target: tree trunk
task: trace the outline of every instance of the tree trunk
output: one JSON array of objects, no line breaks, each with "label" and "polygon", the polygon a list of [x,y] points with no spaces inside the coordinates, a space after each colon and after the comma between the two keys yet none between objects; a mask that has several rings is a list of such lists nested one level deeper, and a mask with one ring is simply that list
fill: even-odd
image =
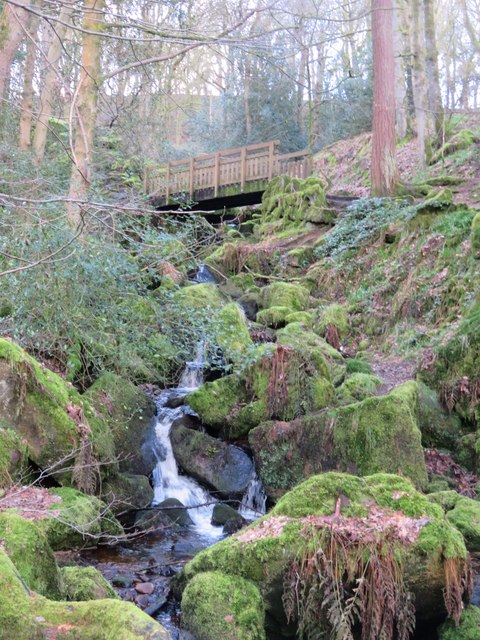
[{"label": "tree trunk", "polygon": [[393,41],[393,0],[372,0],[372,34],[373,56],[373,112],[372,145],[371,180],[372,196],[387,196],[395,193],[397,180],[395,122],[395,71]]},{"label": "tree trunk", "polygon": [[[22,8],[3,2],[3,10],[0,16],[0,100],[4,97],[7,81],[14,56],[25,34],[22,25],[26,24],[28,19],[28,13]],[[17,0],[20,5],[27,5],[27,0]]]},{"label": "tree trunk", "polygon": [[52,39],[49,46],[47,56],[47,67],[41,90],[39,110],[33,138],[33,148],[37,164],[41,164],[45,153],[45,149],[50,118],[53,112],[54,92],[55,83],[58,72],[58,63],[63,50],[62,44],[67,28],[63,23],[68,23],[73,11],[73,5],[67,4],[63,5],[59,17],[59,21],[52,32]]},{"label": "tree trunk", "polygon": [[27,42],[27,52],[24,69],[24,75],[23,90],[22,94],[18,144],[20,149],[25,150],[29,149],[31,145],[31,138],[33,99],[33,80],[35,69],[35,64],[37,51],[36,38],[36,34],[39,22],[39,18],[33,15],[30,20],[29,31],[30,37]]},{"label": "tree trunk", "polygon": [[415,109],[417,139],[418,157],[420,167],[425,167],[426,163],[426,145],[427,123],[426,119],[427,99],[427,83],[425,75],[425,50],[423,42],[423,31],[421,23],[420,0],[412,0],[412,40],[413,68],[413,89]]},{"label": "tree trunk", "polygon": [[424,8],[424,15],[426,62],[426,72],[428,84],[428,111],[430,115],[430,120],[433,124],[433,129],[436,135],[440,137],[443,126],[443,109],[441,95],[438,62],[438,54],[436,42],[434,10],[433,0],[423,0]]},{"label": "tree trunk", "polygon": [[82,51],[82,63],[79,81],[72,105],[72,116],[75,115],[75,130],[73,152],[74,164],[72,168],[70,183],[68,214],[71,222],[77,226],[81,223],[81,207],[74,201],[87,199],[92,179],[93,167],[93,141],[97,110],[98,84],[100,73],[100,41],[99,34],[102,29],[104,0],[86,0],[83,26],[86,31],[83,36]]},{"label": "tree trunk", "polygon": [[395,62],[395,90],[396,112],[396,131],[398,139],[403,139],[407,134],[407,95],[404,40],[402,34],[404,25],[403,4],[400,0],[396,0],[394,8],[393,17],[394,54]]}]

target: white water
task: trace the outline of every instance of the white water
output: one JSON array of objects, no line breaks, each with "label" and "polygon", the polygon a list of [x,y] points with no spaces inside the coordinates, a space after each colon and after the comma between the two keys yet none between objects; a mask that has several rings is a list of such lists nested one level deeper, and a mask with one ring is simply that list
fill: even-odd
[{"label": "white water", "polygon": [[[170,439],[171,427],[174,421],[190,411],[186,404],[173,409],[165,406],[171,396],[184,395],[200,387],[203,383],[204,353],[203,343],[198,343],[195,360],[188,362],[178,387],[164,392],[157,401],[158,415],[155,429],[157,440],[155,450],[158,456],[158,462],[153,472],[154,492],[153,506],[157,505],[168,498],[174,498],[180,501],[185,507],[189,507],[188,512],[199,535],[205,537],[216,539],[223,535],[222,527],[212,526],[211,521],[215,499],[192,478],[179,474]],[[266,497],[260,479],[254,474],[243,498],[239,512],[246,520],[253,520],[265,513]]]}]

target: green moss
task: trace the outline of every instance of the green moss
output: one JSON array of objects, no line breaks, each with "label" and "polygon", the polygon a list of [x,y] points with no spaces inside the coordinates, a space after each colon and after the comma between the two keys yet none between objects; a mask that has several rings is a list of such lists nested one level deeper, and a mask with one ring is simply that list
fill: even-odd
[{"label": "green moss", "polygon": [[417,212],[421,214],[428,214],[437,213],[443,210],[450,210],[453,205],[453,195],[450,189],[446,188],[438,190],[431,190],[427,195],[426,199],[417,206]]},{"label": "green moss", "polygon": [[464,538],[466,547],[469,551],[476,552],[480,552],[480,503],[474,500],[461,496],[456,502],[453,509],[448,510],[446,516],[449,522],[453,525],[460,531]]},{"label": "green moss", "polygon": [[303,286],[284,282],[276,282],[264,287],[261,291],[261,303],[265,308],[276,307],[288,307],[290,312],[303,311],[308,307],[309,297],[309,290]]},{"label": "green moss", "polygon": [[335,390],[332,384],[328,379],[321,377],[312,380],[310,383],[311,404],[308,411],[317,411],[326,407],[331,404],[335,396]]},{"label": "green moss", "polygon": [[26,443],[20,439],[16,433],[11,429],[4,429],[0,427],[0,488],[9,486],[26,474],[28,463],[28,459]]},{"label": "green moss", "polygon": [[337,391],[337,395],[341,404],[350,404],[350,403],[363,400],[374,395],[377,388],[381,383],[381,379],[377,376],[364,373],[353,373],[342,384]]},{"label": "green moss", "polygon": [[227,418],[231,413],[234,407],[246,399],[246,391],[243,381],[235,375],[230,375],[211,382],[207,382],[203,386],[186,397],[186,402],[199,416],[203,423],[208,425],[213,428],[219,429],[224,425]]},{"label": "green moss", "polygon": [[111,505],[112,514],[116,514],[131,510],[147,508],[151,503],[154,496],[153,490],[147,476],[121,473],[110,477],[102,483],[101,498],[105,503]]},{"label": "green moss", "polygon": [[106,504],[94,496],[88,496],[74,489],[65,487],[51,490],[49,492],[62,498],[62,502],[54,504],[54,514],[37,522],[39,527],[45,532],[50,545],[55,550],[70,549],[80,546],[88,546],[110,536],[123,535],[123,529],[119,523],[113,516]]},{"label": "green moss", "polygon": [[245,406],[241,407],[231,419],[228,425],[227,431],[229,438],[234,439],[247,435],[249,431],[257,426],[262,422],[268,418],[268,412],[265,400],[261,399],[250,403]]},{"label": "green moss", "polygon": [[16,568],[0,548],[0,627],[3,640],[42,640],[47,637],[64,637],[70,640],[111,640],[116,637],[125,640],[168,640],[170,636],[165,629],[146,614],[139,610],[135,605],[117,600],[102,600],[87,602],[53,602],[33,593],[28,592],[20,580]]},{"label": "green moss", "polygon": [[256,321],[260,324],[270,327],[275,328],[283,327],[287,323],[286,318],[292,314],[290,307],[280,306],[273,306],[266,309],[259,311],[256,316]]},{"label": "green moss", "polygon": [[103,599],[108,598],[117,599],[118,597],[114,589],[98,570],[93,567],[86,567],[70,566],[68,567],[62,567],[60,570],[62,581],[62,599],[73,601],[85,601]]},{"label": "green moss", "polygon": [[236,303],[231,303],[226,305],[216,314],[214,322],[214,332],[215,340],[222,350],[226,359],[236,364],[243,363],[246,355],[253,347],[253,343],[250,337],[245,315],[242,309]]},{"label": "green moss", "polygon": [[476,257],[480,257],[480,212],[475,215],[472,221],[471,234],[471,242],[472,250],[476,256]]},{"label": "green moss", "polygon": [[301,311],[297,312],[291,313],[285,317],[285,324],[295,323],[297,322],[302,324],[311,329],[313,325],[313,316],[311,312],[305,311]]},{"label": "green moss", "polygon": [[413,382],[408,382],[394,389],[390,394],[381,397],[369,398],[361,402],[335,409],[333,437],[336,451],[342,460],[355,462],[361,475],[366,475],[382,471],[402,474],[410,478],[420,487],[426,486],[427,480],[420,433],[417,422],[418,386]]},{"label": "green moss", "polygon": [[480,640],[480,608],[473,605],[469,605],[464,608],[458,627],[453,621],[449,621],[440,626],[438,632],[438,636],[439,640]]},{"label": "green moss", "polygon": [[182,618],[183,626],[200,640],[265,640],[264,621],[264,607],[261,595],[257,587],[253,583],[238,577],[234,577],[218,572],[207,572],[196,575],[189,583],[183,594],[182,601]]},{"label": "green moss", "polygon": [[217,310],[221,308],[224,302],[224,300],[216,285],[212,283],[201,283],[182,288],[177,291],[174,296],[177,301],[185,306],[194,310],[201,310],[208,309]]},{"label": "green moss", "polygon": [[50,598],[59,599],[60,576],[55,557],[44,533],[35,523],[25,519],[14,513],[0,513],[0,541],[1,545],[16,567],[19,574],[26,584],[28,588]]},{"label": "green moss", "polygon": [[420,382],[419,385],[419,393],[418,414],[419,424],[422,434],[422,444],[426,447],[442,448],[454,450],[463,433],[462,425],[459,417],[454,414],[447,414],[438,400],[436,392]]},{"label": "green moss", "polygon": [[341,340],[345,338],[349,331],[349,325],[348,314],[343,306],[335,303],[319,309],[314,320],[314,332],[323,337],[329,327],[335,327]]},{"label": "green moss", "polygon": [[430,164],[433,164],[441,160],[444,156],[453,154],[454,152],[467,149],[469,147],[474,143],[476,138],[474,133],[469,129],[462,129],[450,138],[431,158]]},{"label": "green moss", "polygon": [[373,374],[372,368],[369,362],[361,359],[355,358],[346,360],[346,369],[347,373],[352,374],[356,373],[369,374]]}]

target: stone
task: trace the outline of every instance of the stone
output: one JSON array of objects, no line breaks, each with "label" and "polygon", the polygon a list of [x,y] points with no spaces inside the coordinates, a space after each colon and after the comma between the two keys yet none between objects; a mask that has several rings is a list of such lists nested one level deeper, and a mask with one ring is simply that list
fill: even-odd
[{"label": "stone", "polygon": [[239,513],[234,509],[228,505],[223,503],[216,503],[213,509],[211,523],[215,526],[220,526],[226,524],[229,520],[234,519],[242,519]]},{"label": "stone", "polygon": [[155,588],[155,587],[152,583],[148,582],[142,582],[134,584],[134,587],[137,593],[145,595],[150,595],[154,592]]}]

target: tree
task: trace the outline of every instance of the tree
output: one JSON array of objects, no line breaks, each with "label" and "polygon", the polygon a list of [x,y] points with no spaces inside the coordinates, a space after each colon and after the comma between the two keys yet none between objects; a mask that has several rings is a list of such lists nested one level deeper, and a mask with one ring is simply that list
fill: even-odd
[{"label": "tree", "polygon": [[372,138],[371,183],[372,194],[376,196],[384,196],[391,195],[395,192],[397,183],[396,147],[395,114],[395,72],[393,40],[393,0],[372,0],[372,35],[373,57],[373,115]]}]

